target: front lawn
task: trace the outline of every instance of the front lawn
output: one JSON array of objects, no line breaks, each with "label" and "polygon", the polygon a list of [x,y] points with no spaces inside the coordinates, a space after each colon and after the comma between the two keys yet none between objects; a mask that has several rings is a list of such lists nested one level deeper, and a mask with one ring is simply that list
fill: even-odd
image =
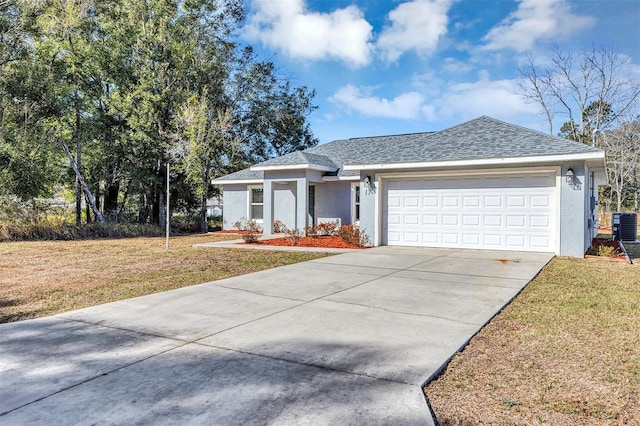
[{"label": "front lawn", "polygon": [[498,425],[538,424],[571,425],[637,424],[640,417],[640,266],[587,259],[556,258],[549,263],[515,300],[474,337],[464,351],[456,355],[444,373],[424,389],[442,425],[493,424]]},{"label": "front lawn", "polygon": [[176,237],[170,240],[170,251],[165,251],[165,238],[137,238],[102,240],[11,242],[0,243],[0,322],[9,322],[49,315],[109,302],[206,282],[326,256],[326,254],[293,252],[212,248],[193,248],[192,244],[232,239],[232,235],[208,235]]}]

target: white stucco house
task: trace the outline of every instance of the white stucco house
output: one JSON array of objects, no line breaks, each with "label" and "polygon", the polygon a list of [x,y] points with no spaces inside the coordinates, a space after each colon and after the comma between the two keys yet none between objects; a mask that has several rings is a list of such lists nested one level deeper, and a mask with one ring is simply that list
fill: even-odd
[{"label": "white stucco house", "polygon": [[582,257],[597,232],[597,207],[598,185],[606,184],[605,153],[596,148],[484,116],[438,132],[355,138],[331,142],[269,160],[240,171],[215,179],[212,183],[223,186],[224,228],[231,229],[236,221],[254,219],[261,223],[265,234],[273,233],[273,220],[280,220],[290,229],[301,229],[320,222],[339,218],[342,224],[357,223],[375,245],[390,245],[551,252],[560,255]]}]

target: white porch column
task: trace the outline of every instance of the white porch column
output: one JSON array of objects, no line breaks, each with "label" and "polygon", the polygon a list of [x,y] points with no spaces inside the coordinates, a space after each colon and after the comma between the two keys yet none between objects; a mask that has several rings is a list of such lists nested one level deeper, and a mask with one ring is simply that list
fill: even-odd
[{"label": "white porch column", "polygon": [[306,178],[300,178],[296,180],[296,228],[303,232],[308,223],[308,182]]},{"label": "white porch column", "polygon": [[264,178],[263,189],[263,235],[273,235],[274,209],[273,202],[274,198],[273,185],[271,180]]}]

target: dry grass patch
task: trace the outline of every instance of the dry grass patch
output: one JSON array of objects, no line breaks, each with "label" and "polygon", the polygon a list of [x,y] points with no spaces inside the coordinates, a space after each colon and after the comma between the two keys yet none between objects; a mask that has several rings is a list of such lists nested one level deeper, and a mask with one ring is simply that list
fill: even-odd
[{"label": "dry grass patch", "polygon": [[456,355],[442,376],[424,389],[442,425],[492,424],[497,425],[539,424],[572,425],[639,424],[640,412],[640,268],[622,263],[601,262],[582,259],[556,258],[526,287],[522,293],[473,339],[464,351]]},{"label": "dry grass patch", "polygon": [[171,238],[170,251],[165,251],[165,238],[137,238],[108,240],[21,242],[0,243],[0,322],[10,322],[54,314],[95,305],[206,282],[326,256],[327,254],[292,252],[211,248],[193,248],[193,244],[232,239],[234,236],[214,235],[203,235]]},{"label": "dry grass patch", "polygon": [[623,243],[625,248],[626,249],[629,256],[635,264],[640,262],[640,243],[631,243],[625,242],[627,243]]}]

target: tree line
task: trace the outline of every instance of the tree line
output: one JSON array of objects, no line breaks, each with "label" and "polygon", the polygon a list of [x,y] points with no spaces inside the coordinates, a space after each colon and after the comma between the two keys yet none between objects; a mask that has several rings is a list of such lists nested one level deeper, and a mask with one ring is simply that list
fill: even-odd
[{"label": "tree line", "polygon": [[[249,46],[239,45],[236,35],[244,13],[241,0],[0,0],[0,196],[25,200],[49,196],[62,184],[75,189],[76,221],[132,221],[163,225],[167,166],[170,162],[172,207],[199,212],[201,228],[206,231],[206,202],[214,193],[210,179],[279,155],[317,144],[308,123],[316,91],[292,83],[269,61],[260,60]],[[81,214],[81,204],[88,210]]]},{"label": "tree line", "polygon": [[554,123],[558,117],[565,117],[557,135],[576,141],[599,147],[606,152],[606,162],[609,186],[601,190],[600,201],[605,210],[610,212],[614,207],[617,212],[627,209],[639,210],[640,176],[640,111],[638,102],[640,98],[640,85],[629,56],[619,54],[609,47],[593,47],[590,51],[578,52],[565,51],[554,45],[549,56],[542,61],[530,55],[524,67],[520,68],[519,91],[525,100],[538,105],[547,122],[550,134],[554,134]]}]

